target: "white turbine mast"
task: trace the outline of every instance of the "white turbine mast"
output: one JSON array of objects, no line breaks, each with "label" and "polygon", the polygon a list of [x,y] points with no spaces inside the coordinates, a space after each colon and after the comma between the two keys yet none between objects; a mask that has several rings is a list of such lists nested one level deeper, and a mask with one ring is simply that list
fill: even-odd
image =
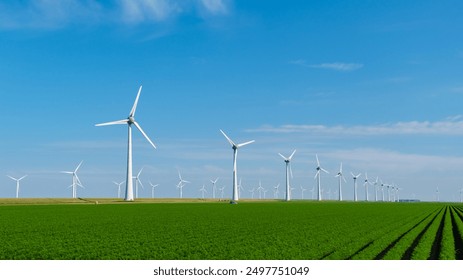
[{"label": "white turbine mast", "polygon": [[98,126],[117,125],[128,124],[128,138],[127,169],[126,184],[125,201],[134,201],[133,188],[133,183],[132,179],[133,175],[132,168],[132,125],[134,125],[141,133],[145,138],[152,146],[152,147],[156,149],[156,147],[154,144],[143,130],[139,124],[135,120],[135,115],[137,107],[138,102],[142,88],[142,86],[140,86],[137,96],[128,117],[126,119],[115,121],[98,124],[95,125]]},{"label": "white turbine mast", "polygon": [[77,187],[81,187],[84,188],[79,178],[78,177],[77,172],[81,166],[83,162],[82,160],[74,171],[61,171],[61,173],[70,174],[72,175],[72,184],[68,187],[72,188],[72,198],[77,198]]},{"label": "white turbine mast", "polygon": [[280,152],[279,154],[283,159],[286,165],[286,196],[285,200],[288,201],[292,200],[291,199],[290,192],[290,177],[293,178],[293,175],[291,165],[291,161],[296,151],[295,149],[289,157],[287,157],[283,156]]},{"label": "white turbine mast", "polygon": [[20,181],[27,177],[27,175],[25,175],[18,179],[8,175],[6,176],[15,181],[16,181],[16,198],[20,198],[19,197]]},{"label": "white turbine mast", "polygon": [[322,200],[321,189],[321,172],[319,171],[322,171],[328,174],[329,174],[329,172],[321,167],[320,164],[317,153],[316,155],[317,165],[316,171],[317,170],[316,174],[314,178],[315,179],[317,179],[318,193],[318,201],[320,201]]},{"label": "white turbine mast", "polygon": [[379,186],[378,182],[379,178],[377,176],[375,182],[373,182],[373,183],[375,190],[375,202],[379,201],[378,200],[378,192]]},{"label": "white turbine mast", "polygon": [[357,174],[359,175],[354,175],[351,171],[352,178],[353,176],[354,184],[354,201],[358,201],[357,192],[357,180],[361,175],[361,173]]},{"label": "white turbine mast", "polygon": [[252,143],[256,141],[254,140],[253,140],[239,144],[235,144],[221,129],[220,131],[228,141],[232,147],[233,151],[233,187],[231,203],[234,204],[239,200],[239,196],[237,183],[237,155],[238,149],[244,146]]},{"label": "white turbine mast", "polygon": [[344,182],[347,182],[345,178],[344,177],[342,170],[342,162],[341,162],[339,171],[335,177],[338,177],[339,183],[338,181],[339,187],[338,191],[339,193],[339,201],[341,201],[343,200],[342,193],[342,180],[344,180]]}]

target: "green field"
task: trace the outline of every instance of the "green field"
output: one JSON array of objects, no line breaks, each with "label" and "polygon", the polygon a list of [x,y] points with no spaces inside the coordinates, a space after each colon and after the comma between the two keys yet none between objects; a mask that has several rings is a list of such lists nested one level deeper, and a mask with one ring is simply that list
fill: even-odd
[{"label": "green field", "polygon": [[114,200],[94,200],[38,199],[8,200],[0,200],[0,259],[111,259],[164,259],[168,260],[209,259],[251,259],[255,260],[272,259],[334,259],[338,260],[351,259],[463,259],[463,205],[438,203],[383,203],[321,202],[241,202],[236,205],[220,202],[197,200],[185,200],[181,203],[177,200],[140,200],[130,203]]}]

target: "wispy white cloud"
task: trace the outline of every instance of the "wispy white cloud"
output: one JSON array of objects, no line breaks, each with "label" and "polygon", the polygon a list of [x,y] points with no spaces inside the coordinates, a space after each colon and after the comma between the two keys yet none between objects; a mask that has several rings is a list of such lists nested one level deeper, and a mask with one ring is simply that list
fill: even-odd
[{"label": "wispy white cloud", "polygon": [[120,23],[134,25],[144,23],[156,23],[163,22],[184,14],[195,14],[199,17],[204,17],[209,15],[218,16],[229,14],[231,4],[231,0],[113,0],[104,2],[95,0],[27,0],[15,3],[7,2],[0,3],[0,29],[53,29],[62,28],[74,23],[83,24]]},{"label": "wispy white cloud", "polygon": [[460,116],[455,116],[442,121],[431,122],[427,121],[421,121],[399,122],[390,124],[370,125],[342,126],[344,125],[331,126],[321,125],[295,125],[291,124],[274,127],[276,126],[265,125],[258,128],[248,129],[247,132],[289,133],[308,133],[320,135],[358,135],[362,136],[389,135],[410,135],[414,134],[443,135],[463,135],[463,121]]},{"label": "wispy white cloud", "polygon": [[363,67],[365,65],[358,63],[350,63],[336,62],[332,63],[310,64],[308,63],[304,60],[294,60],[289,63],[305,67],[313,68],[317,68],[331,70],[343,72],[348,72],[352,71],[357,70]]}]

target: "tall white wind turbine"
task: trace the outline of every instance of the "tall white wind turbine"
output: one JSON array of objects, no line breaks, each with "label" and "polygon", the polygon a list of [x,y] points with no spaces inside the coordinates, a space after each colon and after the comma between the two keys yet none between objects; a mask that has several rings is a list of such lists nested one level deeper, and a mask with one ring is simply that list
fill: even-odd
[{"label": "tall white wind turbine", "polygon": [[357,193],[357,180],[361,175],[361,173],[357,174],[359,175],[354,175],[351,171],[351,175],[353,176],[354,184],[354,201],[357,201],[358,200]]},{"label": "tall white wind turbine", "polygon": [[180,198],[183,198],[183,187],[184,187],[186,183],[192,183],[188,181],[183,179],[181,175],[179,170],[178,169],[179,180],[179,184],[178,182],[177,187],[179,190],[180,194]]},{"label": "tall white wind turbine", "polygon": [[344,182],[347,182],[343,175],[342,168],[342,161],[340,165],[340,169],[339,172],[334,176],[339,178],[339,201],[342,201],[343,200],[342,195],[342,180],[344,180]]},{"label": "tall white wind turbine", "polygon": [[239,199],[238,188],[237,183],[237,162],[236,164],[237,158],[237,153],[238,149],[244,146],[252,143],[256,141],[254,140],[239,144],[235,144],[221,129],[220,131],[225,137],[228,141],[232,147],[233,151],[233,190],[231,203],[236,203]]},{"label": "tall white wind turbine", "polygon": [[83,162],[82,160],[74,171],[63,171],[60,173],[71,174],[72,176],[72,183],[70,187],[72,188],[72,198],[77,198],[77,187],[79,186],[83,188],[84,188],[80,180],[77,175],[77,172],[81,166]]},{"label": "tall white wind turbine", "polygon": [[205,187],[205,185],[203,185],[199,190],[201,193],[202,191],[202,199],[205,199],[205,193],[207,193],[207,191]]},{"label": "tall white wind turbine", "polygon": [[7,175],[9,178],[15,181],[16,181],[16,198],[20,198],[19,197],[20,181],[24,179],[24,178],[28,176],[26,175],[25,175],[18,179],[11,176]]},{"label": "tall white wind turbine", "polygon": [[126,187],[125,198],[126,201],[134,201],[133,188],[133,183],[132,179],[133,175],[132,168],[132,125],[134,125],[142,134],[151,145],[156,149],[156,147],[154,144],[143,130],[139,124],[135,120],[135,115],[137,107],[138,102],[142,88],[142,86],[140,86],[138,93],[133,106],[130,112],[128,117],[125,119],[106,123],[96,124],[96,126],[119,125],[124,124],[128,124],[128,142],[127,165]]},{"label": "tall white wind turbine", "polygon": [[290,192],[290,176],[293,177],[292,173],[291,162],[292,158],[294,155],[296,151],[295,149],[289,157],[287,157],[283,156],[280,152],[279,154],[283,159],[286,165],[286,196],[285,200],[288,201],[292,200],[291,199]]},{"label": "tall white wind turbine", "polygon": [[316,155],[317,165],[316,171],[317,170],[316,174],[314,178],[318,179],[317,180],[318,192],[318,201],[320,201],[322,200],[321,191],[321,172],[319,171],[322,171],[328,174],[329,174],[329,172],[321,167],[320,164],[318,157],[318,155]]}]

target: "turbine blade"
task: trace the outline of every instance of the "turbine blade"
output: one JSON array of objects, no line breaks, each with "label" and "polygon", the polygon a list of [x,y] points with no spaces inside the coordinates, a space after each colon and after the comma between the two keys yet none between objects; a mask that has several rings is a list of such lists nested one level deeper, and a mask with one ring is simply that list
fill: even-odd
[{"label": "turbine blade", "polygon": [[292,170],[291,163],[289,163],[289,169],[291,178],[293,178],[293,174]]},{"label": "turbine blade", "polygon": [[347,182],[344,176],[342,175],[340,176],[343,178],[344,182],[346,182],[347,184]]},{"label": "turbine blade", "polygon": [[131,117],[135,116],[135,114],[139,98],[140,94],[141,94],[142,86],[140,86],[138,93],[133,106],[132,108],[129,116]]},{"label": "turbine blade", "polygon": [[221,132],[225,137],[231,145],[232,147],[236,147],[236,145],[224,132],[220,129]]},{"label": "turbine blade", "polygon": [[128,123],[128,119],[124,119],[124,120],[113,121],[104,123],[97,124],[94,126],[104,126],[113,125],[126,124]]},{"label": "turbine blade", "polygon": [[68,171],[61,171],[60,173],[70,174],[74,174],[74,172]]},{"label": "turbine blade", "polygon": [[319,169],[314,177],[315,180],[320,173],[320,170]]},{"label": "turbine blade", "polygon": [[320,167],[321,170],[328,174],[330,173],[326,170]]},{"label": "turbine blade", "polygon": [[20,178],[17,180],[19,181],[27,177],[29,175],[25,175]]},{"label": "turbine blade", "polygon": [[320,166],[319,157],[318,159],[318,154],[316,154],[316,159],[318,168]]},{"label": "turbine blade", "polygon": [[285,161],[288,160],[289,160],[289,159],[285,157],[280,153],[278,153]]},{"label": "turbine blade", "polygon": [[6,176],[13,180],[17,180],[17,179],[11,176],[8,175]]},{"label": "turbine blade", "polygon": [[155,145],[146,134],[141,127],[137,122],[132,123],[134,124],[146,139],[156,150],[156,146]]},{"label": "turbine blade", "polygon": [[81,166],[83,162],[84,161],[81,161],[75,170],[74,173],[76,173]]},{"label": "turbine blade", "polygon": [[137,179],[139,177],[142,172],[144,168],[145,167],[142,167],[137,176]]},{"label": "turbine blade", "polygon": [[294,155],[296,151],[296,149],[295,149],[288,159],[291,160]]},{"label": "turbine blade", "polygon": [[255,140],[253,140],[243,143],[237,145],[238,149],[239,148],[244,146],[255,142]]}]

